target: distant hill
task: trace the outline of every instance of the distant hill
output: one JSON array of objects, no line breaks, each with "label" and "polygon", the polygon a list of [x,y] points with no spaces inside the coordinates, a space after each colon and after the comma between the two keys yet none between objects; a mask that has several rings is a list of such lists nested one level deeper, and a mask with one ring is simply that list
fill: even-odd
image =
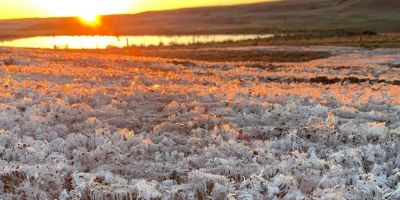
[{"label": "distant hill", "polygon": [[399,11],[400,5],[400,1],[396,0],[336,0],[332,2],[334,2],[342,7],[342,9],[353,10],[360,12],[364,12],[366,11],[371,12],[379,11],[381,12],[385,11],[386,12],[390,12],[394,13]]},{"label": "distant hill", "polygon": [[117,34],[121,35],[134,34],[198,34],[221,33],[247,33],[278,32],[284,30],[325,30],[329,29],[364,30],[372,30],[380,32],[400,32],[400,0],[285,0],[281,1],[231,6],[192,8],[164,11],[147,12],[138,14],[103,16],[103,26],[97,29],[91,29],[80,24],[75,18],[28,19],[0,21],[0,29],[5,31],[0,32],[0,37],[8,37],[38,35],[87,34]]}]

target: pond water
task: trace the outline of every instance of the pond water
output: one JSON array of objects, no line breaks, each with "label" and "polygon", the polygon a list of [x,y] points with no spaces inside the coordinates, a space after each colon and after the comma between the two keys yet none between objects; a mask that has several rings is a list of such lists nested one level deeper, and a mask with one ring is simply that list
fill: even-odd
[{"label": "pond water", "polygon": [[44,36],[25,38],[18,39],[7,41],[0,41],[0,46],[13,47],[38,48],[47,48],[70,49],[103,49],[111,47],[141,46],[160,45],[168,46],[173,45],[186,45],[196,43],[206,43],[230,41],[240,41],[261,38],[259,39],[275,37],[271,34],[238,34],[234,35],[222,34],[216,35],[194,35],[160,36],[152,36],[148,35],[142,36],[73,36]]}]

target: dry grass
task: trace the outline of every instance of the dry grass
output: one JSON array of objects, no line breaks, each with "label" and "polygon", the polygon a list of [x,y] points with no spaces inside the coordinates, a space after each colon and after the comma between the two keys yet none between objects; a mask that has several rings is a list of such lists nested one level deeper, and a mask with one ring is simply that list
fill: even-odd
[{"label": "dry grass", "polygon": [[138,56],[152,57],[171,58],[196,60],[218,62],[226,62],[249,61],[279,62],[303,62],[328,57],[330,54],[326,52],[300,51],[273,51],[251,50],[237,50],[233,51],[217,50],[209,50],[205,51],[201,50],[196,51],[196,50],[158,50],[153,51],[149,50],[145,50],[137,53]]},{"label": "dry grass", "polygon": [[326,58],[330,56],[330,53],[321,51],[276,51],[254,50],[210,50],[190,49],[186,49],[174,47],[172,48],[164,47],[152,48],[134,48],[97,50],[58,50],[56,51],[91,53],[100,54],[123,55],[129,55],[139,57],[155,57],[171,59],[193,60],[215,62],[236,62],[240,61],[257,62],[304,62],[317,59]]},{"label": "dry grass", "polygon": [[189,48],[191,49],[227,47],[254,46],[269,46],[273,45],[277,46],[281,45],[300,46],[347,46],[358,47],[375,48],[379,47],[392,48],[400,48],[400,34],[395,33],[391,33],[374,35],[354,35],[330,36],[335,33],[327,31],[326,35],[321,34],[316,36],[310,32],[303,33],[299,34],[288,34],[291,36],[283,36],[279,37],[262,39],[239,41],[234,42],[232,41],[221,42],[211,43],[201,43],[186,45],[176,45],[165,47],[147,47],[147,49],[185,49]]}]

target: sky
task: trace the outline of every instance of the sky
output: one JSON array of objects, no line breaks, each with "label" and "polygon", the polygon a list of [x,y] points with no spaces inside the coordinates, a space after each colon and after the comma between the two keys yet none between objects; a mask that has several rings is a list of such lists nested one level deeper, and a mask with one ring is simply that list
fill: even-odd
[{"label": "sky", "polygon": [[258,2],[265,1],[267,0],[0,0],[0,19],[26,18],[72,16],[85,16],[97,14],[110,14],[137,13],[152,10],[162,10],[178,8],[203,6],[222,5],[228,5]]}]

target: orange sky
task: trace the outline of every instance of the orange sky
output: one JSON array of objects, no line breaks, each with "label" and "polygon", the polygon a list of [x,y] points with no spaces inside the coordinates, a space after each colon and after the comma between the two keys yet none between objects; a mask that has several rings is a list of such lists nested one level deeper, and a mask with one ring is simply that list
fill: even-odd
[{"label": "orange sky", "polygon": [[99,14],[136,13],[151,10],[161,10],[178,8],[217,5],[226,5],[248,3],[266,1],[268,0],[0,0],[0,19],[25,18],[44,17],[67,16],[81,16]]}]

